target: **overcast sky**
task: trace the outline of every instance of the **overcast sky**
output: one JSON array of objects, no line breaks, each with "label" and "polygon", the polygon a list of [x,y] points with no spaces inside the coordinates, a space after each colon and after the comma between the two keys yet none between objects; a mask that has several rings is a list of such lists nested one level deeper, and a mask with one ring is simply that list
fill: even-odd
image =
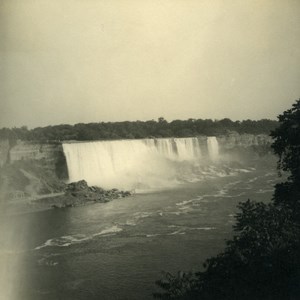
[{"label": "overcast sky", "polygon": [[300,97],[300,0],[105,0],[0,0],[0,127],[26,125],[30,127],[67,123],[157,119],[161,115],[169,121],[174,119],[203,118],[221,119],[227,117],[235,120],[269,118],[273,119]]}]

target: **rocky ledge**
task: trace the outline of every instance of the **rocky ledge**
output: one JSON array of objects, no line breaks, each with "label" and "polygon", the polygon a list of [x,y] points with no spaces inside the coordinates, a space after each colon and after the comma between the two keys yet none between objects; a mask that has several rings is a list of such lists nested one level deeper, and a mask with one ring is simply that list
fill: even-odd
[{"label": "rocky ledge", "polygon": [[47,204],[54,208],[63,208],[79,206],[97,202],[100,203],[105,203],[110,201],[114,199],[123,198],[129,196],[131,196],[131,192],[127,191],[121,191],[117,189],[106,190],[95,186],[89,186],[85,180],[80,181],[71,183],[66,185],[64,194],[54,197],[50,197],[37,200],[40,203]]}]

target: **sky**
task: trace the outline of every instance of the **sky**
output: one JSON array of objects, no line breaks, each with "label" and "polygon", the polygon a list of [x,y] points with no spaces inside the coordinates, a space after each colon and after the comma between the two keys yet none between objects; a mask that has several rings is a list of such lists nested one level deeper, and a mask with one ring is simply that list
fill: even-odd
[{"label": "sky", "polygon": [[0,0],[0,127],[26,126],[33,127],[59,124],[156,119],[162,116],[167,120],[195,118],[212,119],[230,118],[234,120],[269,118],[274,119],[300,97],[300,0],[89,0]]}]

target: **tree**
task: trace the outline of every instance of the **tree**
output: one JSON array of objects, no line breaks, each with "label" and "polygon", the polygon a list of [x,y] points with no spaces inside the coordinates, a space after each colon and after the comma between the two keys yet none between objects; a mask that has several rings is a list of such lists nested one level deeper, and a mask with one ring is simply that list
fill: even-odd
[{"label": "tree", "polygon": [[295,215],[298,219],[300,215],[300,99],[293,104],[292,108],[286,111],[282,114],[278,116],[280,124],[281,125],[272,132],[271,135],[274,139],[272,147],[275,153],[279,156],[278,167],[279,170],[289,172],[289,176],[287,181],[276,186],[274,196],[274,200],[277,205],[287,205],[294,210]]},{"label": "tree", "polygon": [[290,180],[294,181],[299,182],[300,178],[300,117],[300,99],[293,104],[292,108],[286,111],[282,114],[278,116],[280,124],[281,125],[270,134],[275,140],[272,146],[275,152],[279,157],[278,167],[284,171],[290,171]]},{"label": "tree", "polygon": [[167,121],[163,118],[165,117],[159,117],[158,119],[158,123],[163,124],[167,124]]}]

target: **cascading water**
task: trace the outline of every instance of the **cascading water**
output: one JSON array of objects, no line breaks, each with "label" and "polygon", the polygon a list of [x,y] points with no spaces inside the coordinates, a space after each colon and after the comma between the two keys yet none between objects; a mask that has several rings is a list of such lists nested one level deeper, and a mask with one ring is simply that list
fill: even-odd
[{"label": "cascading water", "polygon": [[207,147],[209,156],[212,160],[216,160],[218,156],[218,143],[216,137],[207,137],[207,145],[201,145],[198,138],[171,138],[132,140],[105,141],[89,142],[64,143],[63,147],[67,162],[70,182],[85,179],[90,185],[97,185],[106,188],[114,188],[112,187],[131,189],[159,188],[164,187],[171,186],[177,183],[179,170],[182,164],[188,164],[192,166],[196,161],[201,161],[202,157],[201,147]]},{"label": "cascading water", "polygon": [[208,137],[207,139],[207,143],[208,151],[210,158],[215,161],[216,160],[218,159],[219,155],[219,149],[218,142],[216,138],[217,137]]}]

